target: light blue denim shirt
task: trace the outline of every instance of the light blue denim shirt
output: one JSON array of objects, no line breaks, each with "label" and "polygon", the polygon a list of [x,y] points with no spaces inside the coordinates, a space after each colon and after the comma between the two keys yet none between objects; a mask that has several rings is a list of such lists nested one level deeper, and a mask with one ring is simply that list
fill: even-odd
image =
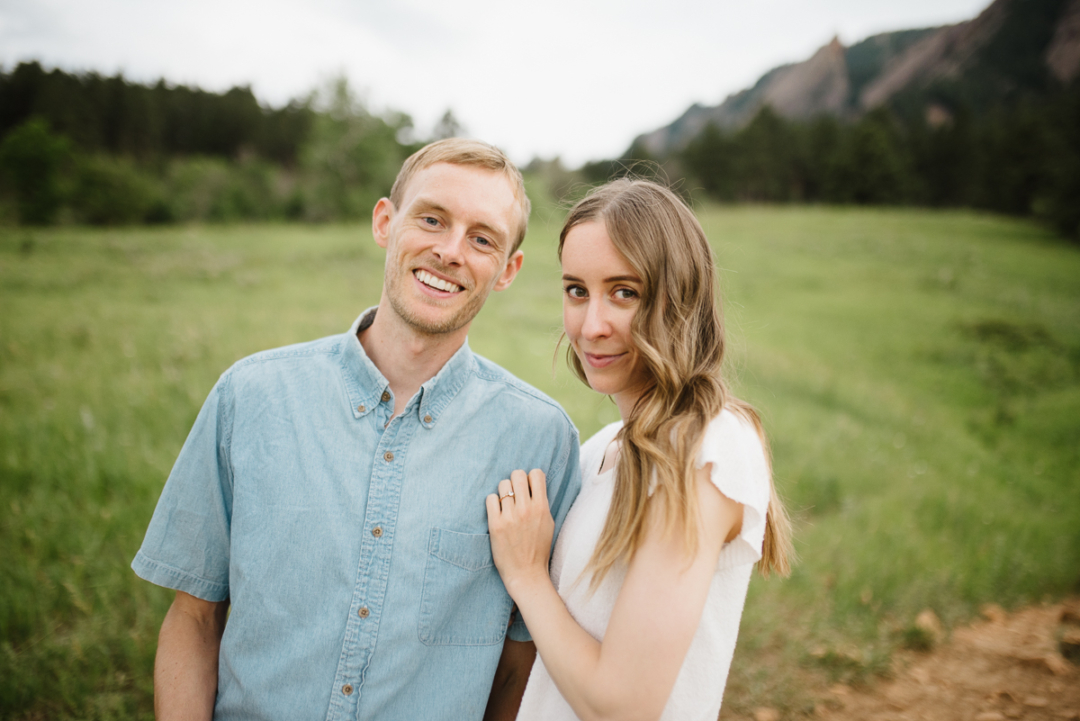
[{"label": "light blue denim shirt", "polygon": [[[580,487],[577,432],[558,404],[463,346],[412,399],[402,414],[390,420],[395,401],[387,383],[357,341],[356,330],[374,316],[369,309],[346,334],[257,354],[238,362],[220,378],[202,408],[166,484],[132,569],[143,579],[211,601],[232,601],[220,651],[216,719],[481,719],[511,617],[512,603],[492,563],[484,499],[516,468],[545,470],[557,531]],[[526,627],[516,618],[508,634],[514,640],[530,640]]]}]

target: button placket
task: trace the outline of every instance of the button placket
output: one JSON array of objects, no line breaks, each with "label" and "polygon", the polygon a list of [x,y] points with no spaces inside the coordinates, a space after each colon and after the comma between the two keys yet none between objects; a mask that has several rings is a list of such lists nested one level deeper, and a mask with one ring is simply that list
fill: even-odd
[{"label": "button placket", "polygon": [[[389,425],[375,449],[376,459],[382,455],[384,463],[373,463],[369,484],[369,500],[362,527],[369,529],[370,535],[361,536],[360,561],[353,593],[356,612],[347,624],[343,658],[338,666],[332,714],[328,717],[336,721],[353,717],[363,695],[360,681],[373,653],[381,619],[376,612],[385,598],[396,512],[401,493],[403,456],[419,423],[418,415],[405,412]],[[352,686],[354,693],[346,694],[343,690],[345,686]],[[387,406],[368,409],[381,413]]]}]

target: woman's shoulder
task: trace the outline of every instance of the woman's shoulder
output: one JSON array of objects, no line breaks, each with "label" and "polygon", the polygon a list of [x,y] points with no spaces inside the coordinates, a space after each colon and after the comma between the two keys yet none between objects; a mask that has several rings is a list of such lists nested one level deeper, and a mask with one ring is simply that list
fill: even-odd
[{"label": "woman's shoulder", "polygon": [[[765,452],[758,425],[742,411],[725,407],[707,426],[702,443],[701,455],[714,455],[718,452],[764,458]],[[704,465],[703,461],[699,466]]]},{"label": "woman's shoulder", "polygon": [[753,562],[759,558],[771,488],[771,471],[764,444],[756,423],[742,412],[725,408],[707,427],[697,459],[698,468],[710,466],[709,476],[714,485],[726,496],[744,506],[743,530],[740,536],[744,543],[728,544],[734,547],[721,558],[726,564],[735,565],[739,562]]},{"label": "woman's shoulder", "polygon": [[581,445],[580,457],[583,479],[590,470],[594,472],[599,469],[600,460],[608,446],[618,433],[623,424],[621,420],[606,426],[598,431]]}]

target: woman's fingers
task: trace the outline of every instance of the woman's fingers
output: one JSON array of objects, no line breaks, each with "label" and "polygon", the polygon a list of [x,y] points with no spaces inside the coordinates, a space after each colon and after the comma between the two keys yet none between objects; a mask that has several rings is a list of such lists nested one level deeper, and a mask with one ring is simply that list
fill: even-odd
[{"label": "woman's fingers", "polygon": [[515,470],[511,475],[510,481],[515,495],[515,500],[519,500],[523,503],[529,501],[531,496],[529,488],[529,481],[526,473],[522,470]]},{"label": "woman's fingers", "polygon": [[502,509],[507,509],[509,504],[514,503],[516,495],[511,480],[505,479],[498,484],[498,500]]},{"label": "woman's fingers", "polygon": [[546,493],[546,477],[542,470],[534,469],[527,474],[522,470],[513,471],[510,478],[499,481],[497,493],[494,497],[497,504],[496,508],[503,517],[509,519],[522,518],[534,511],[543,512],[548,510],[548,501]]},{"label": "woman's fingers", "polygon": [[486,498],[486,507],[488,516],[489,534],[493,529],[493,523],[499,516],[501,512],[501,507],[498,495],[493,493],[488,495]]},{"label": "woman's fingers", "polygon": [[539,469],[534,469],[528,473],[528,479],[532,498],[546,507],[548,506],[548,501],[546,493],[546,477],[543,471]]},{"label": "woman's fingers", "polygon": [[510,477],[499,482],[496,492],[485,497],[493,561],[512,597],[516,588],[532,579],[547,578],[554,523],[548,507],[544,474],[536,469],[528,474],[521,470],[515,470]]}]

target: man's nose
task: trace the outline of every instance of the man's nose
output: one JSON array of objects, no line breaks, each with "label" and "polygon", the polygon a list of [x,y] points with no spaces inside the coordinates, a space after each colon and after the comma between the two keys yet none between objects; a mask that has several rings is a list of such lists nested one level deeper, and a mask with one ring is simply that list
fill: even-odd
[{"label": "man's nose", "polygon": [[465,249],[468,241],[464,230],[453,230],[440,235],[432,249],[433,253],[446,265],[459,265],[463,263]]}]

